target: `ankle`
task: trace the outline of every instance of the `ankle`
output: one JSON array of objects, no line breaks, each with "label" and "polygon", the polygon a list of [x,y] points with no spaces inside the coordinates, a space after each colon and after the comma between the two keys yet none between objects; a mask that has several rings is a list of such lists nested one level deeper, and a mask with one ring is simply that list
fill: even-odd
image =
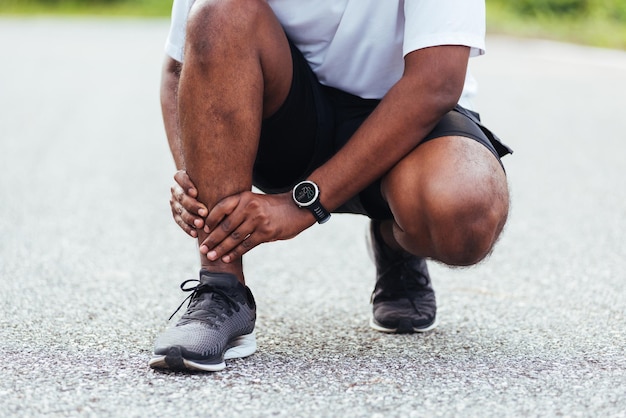
[{"label": "ankle", "polygon": [[214,273],[224,273],[233,274],[237,278],[239,282],[245,285],[245,278],[243,272],[243,266],[241,260],[238,260],[232,263],[224,263],[221,261],[216,261],[202,260],[201,265],[201,270]]}]

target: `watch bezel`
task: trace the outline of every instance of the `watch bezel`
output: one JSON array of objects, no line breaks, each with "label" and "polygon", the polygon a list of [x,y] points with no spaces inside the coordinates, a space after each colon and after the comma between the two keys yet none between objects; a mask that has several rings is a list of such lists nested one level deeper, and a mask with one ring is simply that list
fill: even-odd
[{"label": "watch bezel", "polygon": [[[292,196],[294,201],[298,206],[303,208],[308,207],[312,205],[319,200],[320,193],[319,188],[315,182],[309,180],[305,180],[295,185],[292,191]],[[305,185],[309,185],[313,187],[314,191],[314,195],[309,201],[303,202],[299,201],[296,194],[299,188]]]}]

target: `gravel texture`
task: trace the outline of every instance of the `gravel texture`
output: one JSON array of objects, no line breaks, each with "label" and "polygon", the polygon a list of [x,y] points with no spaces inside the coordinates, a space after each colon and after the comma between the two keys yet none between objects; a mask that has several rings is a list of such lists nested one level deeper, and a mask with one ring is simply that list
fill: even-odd
[{"label": "gravel texture", "polygon": [[202,374],[156,372],[146,367],[153,341],[184,296],[177,287],[182,280],[197,277],[196,245],[170,221],[168,197],[173,167],[161,125],[158,89],[162,51],[168,23],[163,20],[0,19],[3,58],[0,67],[0,336],[0,416],[317,416],[401,416],[519,416],[626,417],[626,186],[624,95],[626,88],[626,53],[538,41],[490,37],[488,55],[471,61],[482,88],[478,106],[486,123],[517,151],[505,160],[513,193],[510,222],[493,255],[479,266],[457,270],[434,264],[430,267],[440,306],[440,327],[425,335],[389,336],[370,330],[367,325],[374,270],[365,247],[366,219],[357,216],[337,215],[327,224],[311,228],[292,241],[262,245],[246,259],[246,275],[258,303],[258,352],[250,358],[229,361],[225,372]]}]

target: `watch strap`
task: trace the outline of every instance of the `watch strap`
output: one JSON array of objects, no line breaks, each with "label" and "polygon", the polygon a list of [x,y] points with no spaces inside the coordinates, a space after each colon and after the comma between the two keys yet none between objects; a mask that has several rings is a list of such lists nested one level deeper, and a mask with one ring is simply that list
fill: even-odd
[{"label": "watch strap", "polygon": [[331,215],[323,206],[318,199],[317,201],[310,206],[307,207],[313,214],[319,224],[323,224],[329,220]]}]

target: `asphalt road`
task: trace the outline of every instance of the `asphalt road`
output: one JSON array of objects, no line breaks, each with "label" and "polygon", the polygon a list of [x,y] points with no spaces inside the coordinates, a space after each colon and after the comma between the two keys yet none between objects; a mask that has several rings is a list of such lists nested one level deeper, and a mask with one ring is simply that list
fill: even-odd
[{"label": "asphalt road", "polygon": [[258,302],[258,353],[247,359],[229,361],[226,371],[212,374],[158,373],[146,367],[154,337],[166,326],[167,318],[184,297],[178,283],[197,274],[195,244],[174,226],[168,213],[168,190],[173,169],[160,120],[158,82],[167,21],[0,19],[0,416],[402,416],[581,416],[622,417],[626,415],[626,186],[626,116],[626,53],[529,40],[490,37],[488,55],[471,62],[482,89],[477,103],[485,122],[516,150],[505,162],[510,179],[513,203],[509,224],[492,257],[470,270],[431,266],[440,306],[440,327],[426,335],[388,336],[370,330],[367,325],[374,270],[365,248],[366,219],[336,215],[330,223],[312,228],[291,241],[265,245],[247,258],[245,274]]}]

